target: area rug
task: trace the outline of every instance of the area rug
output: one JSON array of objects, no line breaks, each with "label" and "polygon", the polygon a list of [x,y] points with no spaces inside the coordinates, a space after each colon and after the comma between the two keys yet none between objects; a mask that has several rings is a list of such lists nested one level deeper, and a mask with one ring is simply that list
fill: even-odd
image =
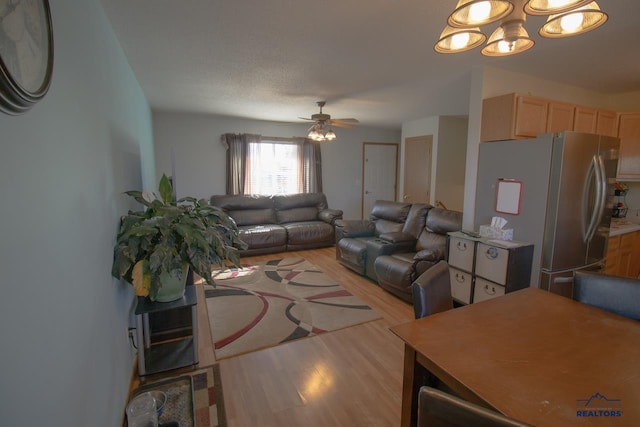
[{"label": "area rug", "polygon": [[181,427],[226,427],[227,423],[223,397],[222,386],[218,364],[205,368],[199,369],[191,373],[146,384],[138,388],[132,395],[133,397],[142,392],[153,390],[163,390],[167,395],[167,402],[159,420],[160,425],[177,421]]},{"label": "area rug", "polygon": [[213,272],[216,288],[205,285],[206,303],[216,359],[221,359],[269,347],[374,320],[381,317],[368,306],[304,258],[290,257]]}]

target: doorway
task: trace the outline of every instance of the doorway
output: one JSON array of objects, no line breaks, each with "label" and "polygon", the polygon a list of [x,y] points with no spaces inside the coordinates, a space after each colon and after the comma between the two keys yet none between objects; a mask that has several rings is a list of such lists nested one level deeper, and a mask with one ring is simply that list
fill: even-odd
[{"label": "doorway", "polygon": [[361,215],[362,219],[368,219],[372,207],[376,200],[388,200],[395,201],[397,196],[397,176],[398,154],[398,143],[373,143],[365,142],[363,145],[363,167],[362,208]]},{"label": "doorway", "polygon": [[430,203],[431,191],[432,155],[433,135],[410,137],[405,139],[404,173],[403,190],[403,201],[409,203]]}]

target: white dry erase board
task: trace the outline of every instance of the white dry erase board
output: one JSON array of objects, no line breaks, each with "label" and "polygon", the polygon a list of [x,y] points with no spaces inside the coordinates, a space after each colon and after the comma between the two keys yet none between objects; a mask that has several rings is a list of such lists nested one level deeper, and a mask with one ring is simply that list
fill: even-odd
[{"label": "white dry erase board", "polygon": [[520,203],[521,199],[522,181],[502,179],[497,181],[496,200],[495,212],[504,213],[515,215],[519,215],[520,211]]}]

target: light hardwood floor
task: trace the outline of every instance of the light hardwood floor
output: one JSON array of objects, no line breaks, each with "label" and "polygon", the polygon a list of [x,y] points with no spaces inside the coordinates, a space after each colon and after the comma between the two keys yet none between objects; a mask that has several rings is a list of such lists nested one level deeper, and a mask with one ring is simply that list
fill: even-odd
[{"label": "light hardwood floor", "polygon": [[413,310],[411,306],[383,290],[375,284],[340,265],[335,258],[335,248],[327,248],[243,258],[243,263],[295,256],[304,257],[364,301],[383,317],[382,319],[309,338],[302,339],[274,347],[218,361],[215,361],[205,305],[199,303],[204,299],[202,287],[198,287],[199,341],[199,366],[207,366],[218,362],[220,366],[228,425],[232,427],[263,426],[399,426],[400,416],[403,358],[403,342],[389,331],[390,326],[413,320]]}]

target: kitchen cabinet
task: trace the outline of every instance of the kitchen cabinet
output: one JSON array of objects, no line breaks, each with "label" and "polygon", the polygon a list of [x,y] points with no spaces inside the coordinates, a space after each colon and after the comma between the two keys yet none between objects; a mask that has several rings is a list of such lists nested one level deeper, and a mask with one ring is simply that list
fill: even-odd
[{"label": "kitchen cabinet", "polygon": [[[564,131],[573,129],[573,125],[576,107],[573,104],[555,101],[548,101],[548,110],[546,128],[547,133]],[[615,123],[615,113],[614,115],[614,125]]]},{"label": "kitchen cabinet", "polygon": [[640,231],[636,231],[615,236],[609,237],[607,254],[604,273],[619,276],[637,278],[640,274]]},{"label": "kitchen cabinet", "polygon": [[483,100],[481,127],[481,141],[492,141],[527,138],[535,137],[541,133],[545,133],[547,128],[548,100],[514,93],[488,98]]},{"label": "kitchen cabinet", "polygon": [[618,120],[618,137],[620,140],[620,146],[617,177],[618,180],[632,180],[636,181],[640,180],[640,113],[619,113]]},{"label": "kitchen cabinet", "polygon": [[575,111],[573,125],[573,130],[579,132],[592,133],[609,136],[617,136],[617,130],[616,126],[617,120],[617,114],[616,112],[584,106],[579,106],[575,106]]},{"label": "kitchen cabinet", "polygon": [[503,242],[485,238],[474,238],[459,232],[449,233],[448,242],[448,254],[447,259],[450,266],[450,273],[452,296],[455,301],[464,304],[469,304],[497,297],[516,290],[530,286],[533,251],[533,245],[525,243],[513,242]]}]

